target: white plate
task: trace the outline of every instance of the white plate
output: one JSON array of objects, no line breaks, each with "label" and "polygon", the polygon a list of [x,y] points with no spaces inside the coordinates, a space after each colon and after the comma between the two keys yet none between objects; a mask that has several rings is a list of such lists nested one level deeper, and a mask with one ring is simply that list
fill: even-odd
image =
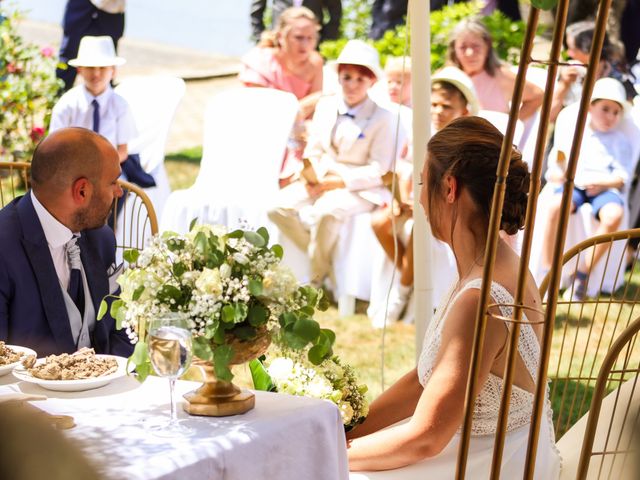
[{"label": "white plate", "polygon": [[11,372],[14,368],[20,364],[21,360],[25,358],[28,355],[32,355],[36,356],[36,352],[34,350],[24,347],[12,345],[4,345],[16,352],[21,352],[25,354],[21,357],[19,361],[9,364],[0,366],[0,376],[4,376]]},{"label": "white plate", "polygon": [[[104,376],[86,379],[70,380],[46,380],[33,377],[21,364],[13,370],[13,375],[20,380],[27,382],[36,384],[48,390],[68,392],[81,391],[89,390],[101,387],[127,374],[126,368],[127,358],[110,355],[95,355],[99,358],[115,358],[118,364],[117,372]],[[44,362],[44,358],[38,359],[37,364]]]}]

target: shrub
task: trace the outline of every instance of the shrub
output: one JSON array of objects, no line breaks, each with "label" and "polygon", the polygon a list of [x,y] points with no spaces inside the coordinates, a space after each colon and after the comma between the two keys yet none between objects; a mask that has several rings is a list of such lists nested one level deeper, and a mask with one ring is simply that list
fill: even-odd
[{"label": "shrub", "polygon": [[29,161],[37,143],[44,135],[47,130],[52,108],[56,101],[62,85],[55,75],[56,61],[53,49],[49,47],[42,48],[24,41],[17,32],[17,24],[22,15],[18,12],[10,13],[0,7],[0,105],[0,159]]},{"label": "shrub", "polygon": [[[444,65],[449,37],[454,27],[463,19],[479,15],[482,7],[480,2],[457,3],[430,13],[431,53],[431,70],[435,71]],[[491,33],[494,47],[499,57],[514,65],[518,64],[520,59],[520,50],[523,42],[525,31],[525,24],[521,21],[513,21],[497,10],[490,15],[483,17],[483,21]],[[387,56],[402,56],[405,52],[405,40],[408,34],[406,25],[400,25],[393,30],[387,31],[381,39],[371,42],[379,52],[383,65]],[[353,37],[323,42],[320,46],[320,53],[328,60],[336,59],[349,38],[359,38],[365,40],[365,36]],[[407,43],[406,54],[409,55],[409,47]],[[343,25],[343,32],[347,30]]]}]

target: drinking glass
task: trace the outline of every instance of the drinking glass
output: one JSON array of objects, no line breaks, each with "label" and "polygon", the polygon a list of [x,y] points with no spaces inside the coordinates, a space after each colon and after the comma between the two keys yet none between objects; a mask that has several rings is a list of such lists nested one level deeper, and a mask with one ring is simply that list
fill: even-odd
[{"label": "drinking glass", "polygon": [[186,315],[180,313],[170,312],[150,321],[148,328],[148,350],[152,366],[158,376],[165,377],[169,379],[171,412],[169,421],[151,428],[158,436],[179,436],[190,435],[194,433],[193,429],[182,424],[177,418],[176,404],[174,396],[175,384],[177,378],[185,372],[190,365],[192,354],[191,332],[189,328],[189,321]]}]

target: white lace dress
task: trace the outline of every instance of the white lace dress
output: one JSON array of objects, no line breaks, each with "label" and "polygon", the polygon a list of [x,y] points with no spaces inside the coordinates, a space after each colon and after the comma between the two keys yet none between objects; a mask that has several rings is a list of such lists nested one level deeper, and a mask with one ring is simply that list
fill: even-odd
[{"label": "white lace dress", "polygon": [[[466,479],[485,479],[489,477],[502,388],[502,379],[491,373],[476,399],[472,424],[472,435],[469,448]],[[522,478],[526,453],[531,413],[534,395],[513,385],[508,421],[508,431],[505,440],[502,464],[501,479]],[[441,453],[416,464],[394,470],[378,472],[355,472],[350,474],[350,480],[381,479],[407,480],[454,479],[460,435],[460,429]],[[419,382],[424,386],[430,378],[440,346],[444,319],[450,307],[461,293],[470,288],[481,289],[481,279],[474,279],[466,284],[446,305],[441,305],[427,329],[418,365]],[[556,448],[552,426],[550,405],[547,398],[546,410],[548,421],[541,424],[537,453],[535,479],[553,480],[559,478],[560,466],[560,457]],[[531,326],[524,323],[520,330],[519,353],[531,377],[535,382],[540,350],[538,340]],[[493,281],[490,294],[497,304],[513,304],[513,296],[501,285]],[[501,307],[501,314],[508,317],[512,316],[512,307]]]}]

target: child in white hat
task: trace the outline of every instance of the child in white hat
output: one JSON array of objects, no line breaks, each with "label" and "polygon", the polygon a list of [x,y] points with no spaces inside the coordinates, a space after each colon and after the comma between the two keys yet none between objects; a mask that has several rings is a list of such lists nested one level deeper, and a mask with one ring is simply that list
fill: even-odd
[{"label": "child in white hat", "polygon": [[95,131],[109,140],[118,151],[124,175],[127,179],[144,187],[155,186],[153,178],[141,169],[138,155],[130,155],[128,144],[137,133],[133,116],[126,100],[115,92],[111,86],[116,67],[124,64],[126,59],[116,56],[113,40],[108,36],[86,36],[81,39],[77,58],[70,60],[69,64],[76,67],[83,80],[83,84],[72,88],[63,95],[53,108],[50,126],[50,132],[66,127],[82,127]]},{"label": "child in white hat", "polygon": [[[602,78],[595,82],[576,169],[572,202],[573,213],[584,203],[591,204],[594,217],[599,221],[596,235],[611,233],[619,229],[626,206],[626,190],[635,169],[635,159],[631,159],[631,146],[629,140],[618,128],[627,106],[626,93],[623,84],[614,78]],[[584,256],[584,263],[578,266],[573,289],[568,289],[566,295],[572,295],[573,300],[581,300],[586,296],[587,280],[592,267],[596,264],[608,247],[604,244],[588,250]],[[550,267],[555,229],[559,219],[561,197],[563,186],[556,186],[556,194],[550,207],[545,232],[542,261],[542,268],[547,271]],[[572,138],[558,139],[550,155],[550,165],[545,177],[549,182],[560,183],[564,181],[564,166],[562,159],[568,159]]]},{"label": "child in white hat", "polygon": [[269,212],[269,217],[287,237],[310,256],[312,282],[320,286],[327,276],[331,275],[333,255],[341,226],[351,216],[372,210],[377,206],[389,201],[389,192],[382,184],[381,176],[392,168],[394,149],[394,123],[392,113],[375,102],[368,96],[368,90],[381,76],[378,53],[373,47],[363,41],[354,40],[347,42],[336,63],[341,90],[338,94],[320,98],[309,131],[309,138],[304,154],[310,166],[302,171],[303,176],[280,191],[277,206]]}]

